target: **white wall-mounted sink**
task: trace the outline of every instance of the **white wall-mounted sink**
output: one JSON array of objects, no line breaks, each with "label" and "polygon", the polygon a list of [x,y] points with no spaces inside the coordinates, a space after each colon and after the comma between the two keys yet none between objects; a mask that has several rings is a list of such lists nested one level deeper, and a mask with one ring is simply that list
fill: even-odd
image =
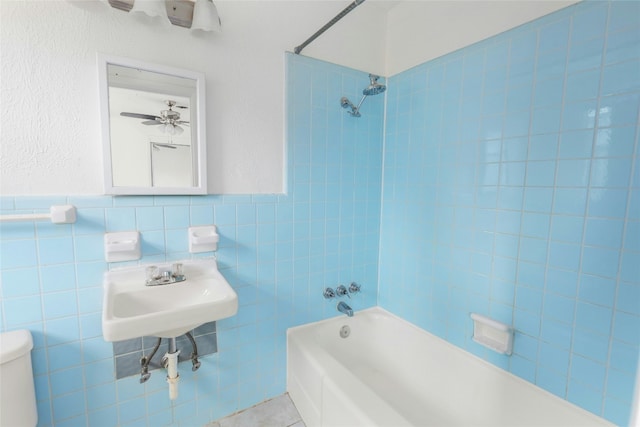
[{"label": "white wall-mounted sink", "polygon": [[[238,308],[237,294],[218,270],[216,260],[207,259],[182,261],[186,281],[157,286],[146,286],[146,265],[118,268],[104,273],[104,290],[102,324],[103,336],[106,341],[118,341],[145,336],[172,338],[179,336],[202,324],[235,315]],[[171,264],[156,264],[162,271],[171,270]]]}]

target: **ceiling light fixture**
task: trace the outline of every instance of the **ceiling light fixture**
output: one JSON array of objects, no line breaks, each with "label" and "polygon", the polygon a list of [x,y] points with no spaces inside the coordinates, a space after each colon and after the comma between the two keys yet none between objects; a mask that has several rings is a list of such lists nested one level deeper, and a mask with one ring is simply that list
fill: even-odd
[{"label": "ceiling light fixture", "polygon": [[194,6],[191,30],[193,31],[198,30],[208,32],[212,31],[221,32],[221,21],[216,7],[212,0],[197,0]]},{"label": "ceiling light fixture", "polygon": [[130,11],[135,16],[140,19],[140,18],[146,21],[159,22],[163,25],[171,25],[171,22],[168,17],[165,0],[135,0],[133,6]]},{"label": "ceiling light fixture", "polygon": [[216,7],[212,0],[95,0],[91,1],[81,0],[66,0],[76,4],[90,3],[99,2],[111,5],[113,8],[127,12],[132,12],[137,18],[150,23],[161,21],[163,25],[171,24],[182,27],[192,29],[196,33],[201,32],[221,32],[221,21]]},{"label": "ceiling light fixture", "polygon": [[185,130],[180,126],[172,123],[168,123],[166,124],[161,126],[160,129],[161,131],[170,135],[178,135],[182,134]]},{"label": "ceiling light fixture", "polygon": [[169,21],[169,15],[167,15],[167,6],[164,0],[135,0],[131,9],[131,13],[137,18],[145,21],[158,22],[165,26],[171,25],[171,21]]}]

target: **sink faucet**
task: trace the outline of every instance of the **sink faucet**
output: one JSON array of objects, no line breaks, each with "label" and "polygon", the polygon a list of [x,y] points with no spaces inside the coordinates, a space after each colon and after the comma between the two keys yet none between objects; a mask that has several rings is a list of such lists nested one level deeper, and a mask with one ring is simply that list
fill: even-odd
[{"label": "sink faucet", "polygon": [[154,286],[165,285],[185,281],[186,278],[183,272],[183,267],[182,263],[174,263],[172,266],[173,271],[167,270],[160,273],[160,269],[156,266],[150,266],[146,268],[146,279],[145,286]]},{"label": "sink faucet", "polygon": [[340,301],[337,305],[337,310],[345,314],[349,317],[353,317],[353,311],[349,305],[342,301]]}]

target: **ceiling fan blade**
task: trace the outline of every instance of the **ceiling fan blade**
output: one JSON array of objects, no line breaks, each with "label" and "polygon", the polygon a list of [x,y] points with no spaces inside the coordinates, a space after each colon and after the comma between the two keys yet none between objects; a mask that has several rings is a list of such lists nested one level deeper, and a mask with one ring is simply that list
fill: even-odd
[{"label": "ceiling fan blade", "polygon": [[172,145],[160,143],[152,143],[152,145],[156,148],[161,148],[159,147],[173,149],[177,149],[177,147]]},{"label": "ceiling fan blade", "polygon": [[176,105],[173,107],[182,109],[186,109],[190,108],[188,106]]},{"label": "ceiling fan blade", "polygon": [[138,113],[122,112],[119,114],[122,116],[135,118],[151,120],[161,119],[162,118],[157,116],[151,115]]},{"label": "ceiling fan blade", "polygon": [[156,120],[150,120],[146,121],[143,121],[142,124],[145,125],[159,125],[164,124],[160,121]]}]

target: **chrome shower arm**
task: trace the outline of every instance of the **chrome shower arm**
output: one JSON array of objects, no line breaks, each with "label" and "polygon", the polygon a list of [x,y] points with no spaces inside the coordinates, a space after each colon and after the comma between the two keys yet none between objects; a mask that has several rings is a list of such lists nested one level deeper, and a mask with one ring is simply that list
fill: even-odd
[{"label": "chrome shower arm", "polygon": [[363,96],[357,106],[350,102],[347,97],[342,97],[340,101],[342,108],[351,108],[352,111],[347,112],[354,117],[361,117],[359,110],[362,104],[367,97],[380,94],[386,91],[386,85],[378,83],[379,76],[373,74],[369,74],[370,82],[369,86],[362,91]]},{"label": "chrome shower arm", "polygon": [[368,95],[365,94],[360,101],[355,109],[356,112],[359,112],[359,110],[362,104]]}]

